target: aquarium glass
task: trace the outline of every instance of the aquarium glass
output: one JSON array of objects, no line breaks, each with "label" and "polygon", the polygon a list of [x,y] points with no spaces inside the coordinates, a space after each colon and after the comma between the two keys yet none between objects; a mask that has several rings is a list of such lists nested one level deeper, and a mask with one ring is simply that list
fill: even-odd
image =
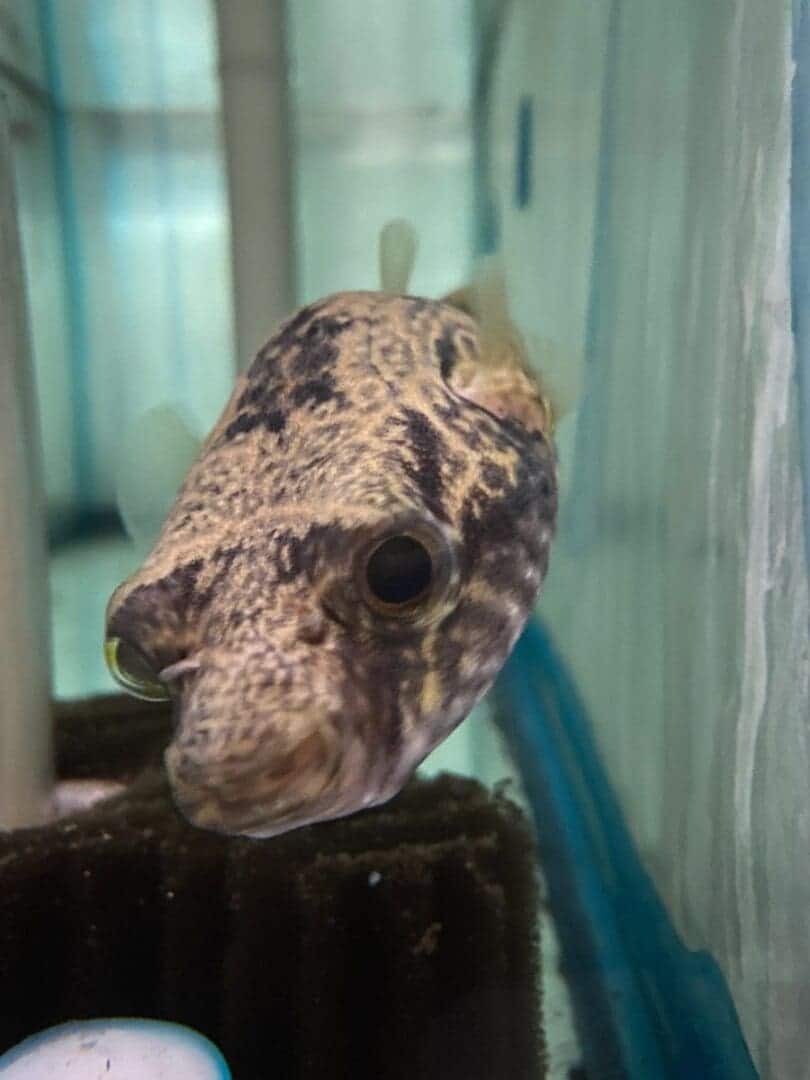
[{"label": "aquarium glass", "polygon": [[790,295],[791,17],[790,4],[615,2],[596,5],[550,1],[509,4],[495,58],[483,185],[508,263],[517,313],[546,348],[564,352],[583,373],[577,408],[559,428],[564,491],[560,529],[540,613],[572,669],[638,847],[687,944],[710,949],[728,979],[751,1050],[764,1076],[807,1077],[807,1005],[810,998],[810,864],[807,860],[810,672],[807,568],[803,520],[799,416]]},{"label": "aquarium glass", "polygon": [[[378,288],[377,237],[387,220],[406,217],[420,236],[410,292],[437,297],[468,280],[474,256],[500,252],[514,317],[551,397],[564,413],[558,428],[562,497],[558,533],[538,614],[572,676],[638,852],[687,948],[708,950],[727,981],[754,1059],[764,1077],[810,1080],[806,1015],[810,1002],[810,734],[810,602],[808,594],[810,439],[807,231],[810,151],[810,12],[803,1],[585,0],[297,0],[286,5],[289,145],[297,300],[307,302],[337,290]],[[127,433],[149,408],[172,407],[200,436],[211,428],[246,357],[236,357],[227,173],[215,6],[212,0],[0,0],[0,89],[9,106],[43,449],[49,539],[55,695],[70,699],[113,690],[102,656],[103,612],[111,590],[139,561],[116,510],[119,463]],[[485,707],[428,760],[426,773],[448,767],[514,787],[538,763],[511,761]],[[559,1076],[578,1060],[565,986],[544,987],[558,1004]],[[544,924],[545,972],[556,967],[553,926]]]},{"label": "aquarium glass", "polygon": [[473,238],[471,96],[474,61],[474,24],[471,0],[425,0],[405,5],[386,5],[365,0],[358,3],[317,0],[289,6],[289,58],[296,137],[299,287],[302,300],[311,300],[341,289],[379,287],[376,253],[379,230],[390,218],[407,218],[416,228],[420,243],[411,288],[416,295],[440,295],[461,284],[468,270]]}]

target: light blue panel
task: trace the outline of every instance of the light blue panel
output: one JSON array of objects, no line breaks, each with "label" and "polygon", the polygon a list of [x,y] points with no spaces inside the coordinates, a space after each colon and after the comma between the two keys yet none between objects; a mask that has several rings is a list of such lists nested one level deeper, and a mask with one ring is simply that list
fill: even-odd
[{"label": "light blue panel", "polygon": [[346,122],[368,115],[410,109],[425,113],[468,109],[471,69],[472,4],[467,0],[412,0],[407,5],[385,4],[375,0],[309,0],[288,5],[291,18],[291,76],[300,108],[343,114]]},{"label": "light blue panel", "polygon": [[226,203],[216,117],[207,115],[75,113],[70,116],[71,148],[83,263],[84,299],[88,349],[88,420],[94,448],[94,502],[104,503],[112,500],[114,464],[119,431],[147,408],[168,401],[183,404],[204,429],[210,426],[227,398],[232,382],[231,308]]},{"label": "light blue panel", "polygon": [[69,110],[136,111],[186,110],[217,111],[218,97],[212,3],[205,0],[53,0],[62,72],[62,102]]},{"label": "light blue panel", "polygon": [[207,1],[163,5],[147,0],[129,3],[44,3],[40,7],[52,93],[61,104],[52,117],[64,245],[64,265],[70,297],[67,330],[71,339],[71,401],[76,422],[77,500],[85,509],[108,509],[114,505],[114,476],[120,432],[148,407],[167,402],[181,403],[203,429],[212,423],[230,392],[233,369],[227,202],[220,141],[213,15]]},{"label": "light blue panel", "polygon": [[75,460],[71,452],[73,423],[68,345],[64,331],[67,307],[62,257],[62,231],[51,137],[51,109],[36,4],[20,0],[1,0],[0,5],[0,93],[5,96],[11,119],[17,199],[43,441],[46,490],[52,518],[64,517],[70,511],[76,492]]},{"label": "light blue panel", "polygon": [[291,5],[289,48],[298,157],[296,172],[298,204],[299,290],[304,301],[341,289],[378,287],[377,242],[380,227],[392,217],[407,217],[418,229],[420,245],[410,291],[436,296],[462,283],[468,273],[472,233],[472,152],[470,113],[473,67],[471,3],[464,0],[442,3],[425,0],[402,6],[362,1],[321,2]]},{"label": "light blue panel", "polygon": [[37,6],[32,0],[0,0],[0,67],[12,72],[23,84],[29,84],[34,90],[45,91],[47,81],[39,32]]},{"label": "light blue panel", "polygon": [[0,92],[5,95],[10,109],[19,219],[43,444],[43,458],[47,496],[52,518],[62,518],[69,514],[76,498],[76,470],[72,447],[74,424],[68,342],[66,333],[67,303],[62,256],[62,230],[55,179],[51,137],[51,124],[46,102],[27,94],[0,74]]},{"label": "light blue panel", "polygon": [[82,537],[74,543],[60,544],[51,556],[49,574],[52,615],[52,658],[54,695],[61,699],[76,699],[95,694],[108,694],[118,689],[106,666],[103,653],[103,633],[105,608],[110,595],[120,582],[137,568],[139,559],[131,544],[123,536]]}]

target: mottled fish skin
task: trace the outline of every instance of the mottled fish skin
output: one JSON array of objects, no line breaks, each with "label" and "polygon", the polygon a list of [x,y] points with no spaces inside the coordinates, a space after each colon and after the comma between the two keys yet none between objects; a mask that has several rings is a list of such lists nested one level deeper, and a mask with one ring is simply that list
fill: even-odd
[{"label": "mottled fish skin", "polygon": [[[452,731],[489,687],[525,623],[546,570],[557,505],[556,463],[545,404],[526,376],[518,375],[516,388],[485,409],[465,396],[481,368],[479,327],[470,315],[449,303],[373,292],[339,293],[296,313],[259,352],[192,467],[151,553],[138,571],[116,590],[107,608],[107,634],[132,642],[157,671],[188,657],[188,670],[171,683],[178,726],[165,758],[178,808],[196,825],[234,834],[268,836],[385,801],[396,793],[428,752]],[[437,545],[437,587],[409,618],[379,615],[362,597],[363,558],[378,540],[405,529]]]}]

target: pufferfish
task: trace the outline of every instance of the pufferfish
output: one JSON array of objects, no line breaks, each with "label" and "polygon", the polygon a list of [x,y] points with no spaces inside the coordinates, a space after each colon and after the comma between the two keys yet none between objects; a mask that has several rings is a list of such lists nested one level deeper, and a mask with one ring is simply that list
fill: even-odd
[{"label": "pufferfish", "polygon": [[145,697],[172,698],[176,728],[164,759],[175,804],[194,826],[263,838],[385,802],[399,791],[426,755],[452,732],[491,685],[524,626],[547,570],[558,500],[552,405],[529,365],[522,340],[510,320],[498,275],[481,275],[474,286],[437,301],[405,293],[415,245],[405,225],[391,224],[381,239],[383,290],[338,293],[297,310],[257,353],[189,470],[154,545],[140,568],[112,594],[106,615],[106,653],[111,670],[124,687]]}]

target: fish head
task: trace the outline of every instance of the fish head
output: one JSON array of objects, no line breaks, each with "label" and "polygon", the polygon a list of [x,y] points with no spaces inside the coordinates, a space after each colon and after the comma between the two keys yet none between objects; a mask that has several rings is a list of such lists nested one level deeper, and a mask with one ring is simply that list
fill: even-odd
[{"label": "fish head", "polygon": [[450,303],[376,293],[343,293],[300,310],[264,347],[244,376],[188,475],[152,551],[137,572],[115,591],[107,608],[107,637],[113,670],[134,689],[151,686],[173,699],[176,727],[165,758],[175,802],[193,824],[227,833],[265,837],[381,803],[396,794],[425,756],[456,727],[492,683],[528,617],[547,567],[557,501],[555,458],[542,401],[524,375],[486,374],[476,320]]}]

